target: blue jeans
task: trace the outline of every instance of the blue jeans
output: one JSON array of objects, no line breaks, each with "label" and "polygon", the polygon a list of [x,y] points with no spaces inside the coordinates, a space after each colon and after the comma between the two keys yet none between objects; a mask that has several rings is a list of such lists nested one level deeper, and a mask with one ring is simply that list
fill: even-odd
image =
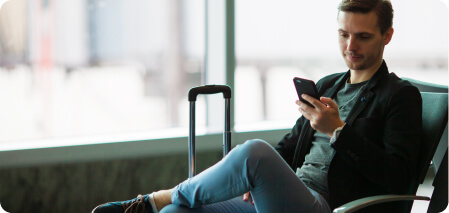
[{"label": "blue jeans", "polygon": [[[331,211],[327,203],[323,197],[314,191],[306,187],[290,167],[274,149],[267,143],[261,140],[250,140],[241,145],[236,146],[230,153],[219,162],[201,173],[193,177],[188,179],[175,187],[171,195],[173,204],[168,206],[161,211],[161,213],[178,212],[264,212],[288,212],[327,213]],[[250,191],[255,204],[253,205],[249,202],[243,202],[241,197],[236,197]]]}]

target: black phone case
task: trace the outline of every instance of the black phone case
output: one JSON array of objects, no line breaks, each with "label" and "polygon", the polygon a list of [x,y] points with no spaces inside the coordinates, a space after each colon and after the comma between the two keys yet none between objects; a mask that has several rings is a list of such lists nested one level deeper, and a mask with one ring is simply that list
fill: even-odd
[{"label": "black phone case", "polygon": [[301,97],[302,94],[306,94],[311,96],[319,100],[318,92],[315,84],[313,81],[306,79],[295,77],[293,80],[299,99],[303,102],[307,104],[312,107],[315,107]]}]

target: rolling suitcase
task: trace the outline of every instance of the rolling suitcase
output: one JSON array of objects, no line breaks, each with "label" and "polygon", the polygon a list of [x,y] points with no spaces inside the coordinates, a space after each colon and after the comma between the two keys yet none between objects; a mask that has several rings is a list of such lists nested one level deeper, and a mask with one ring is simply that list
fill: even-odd
[{"label": "rolling suitcase", "polygon": [[188,148],[189,152],[188,156],[189,172],[189,178],[193,177],[196,173],[195,148],[195,105],[196,99],[199,94],[211,94],[222,93],[225,100],[225,123],[223,139],[223,157],[230,151],[231,145],[230,117],[230,110],[231,88],[226,85],[207,85],[190,88],[188,95],[188,99],[190,103],[190,113],[189,136],[188,140],[189,140]]}]

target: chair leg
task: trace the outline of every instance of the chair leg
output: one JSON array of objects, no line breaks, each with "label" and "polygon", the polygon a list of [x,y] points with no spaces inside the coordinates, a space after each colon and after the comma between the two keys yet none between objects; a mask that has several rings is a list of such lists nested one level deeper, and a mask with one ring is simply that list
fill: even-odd
[{"label": "chair leg", "polygon": [[434,190],[428,209],[428,213],[441,212],[442,212],[447,208],[448,204],[448,168],[448,153],[447,149],[444,158],[443,156],[442,162],[435,176],[434,183],[433,181]]}]

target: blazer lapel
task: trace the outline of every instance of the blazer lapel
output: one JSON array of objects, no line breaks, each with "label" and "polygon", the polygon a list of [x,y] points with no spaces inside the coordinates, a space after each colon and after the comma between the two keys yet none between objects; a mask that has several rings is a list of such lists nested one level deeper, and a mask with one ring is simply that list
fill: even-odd
[{"label": "blazer lapel", "polygon": [[369,102],[374,95],[372,91],[373,88],[377,85],[379,81],[383,76],[388,75],[388,69],[384,60],[382,64],[379,69],[369,81],[368,80],[367,86],[364,90],[359,96],[354,106],[348,115],[348,116],[345,122],[347,124],[351,127],[354,121],[363,110]]},{"label": "blazer lapel", "polygon": [[327,89],[326,88],[324,92],[321,96],[328,97],[334,98],[337,93],[341,87],[345,84],[350,75],[350,71],[347,71],[346,73],[336,80],[335,85]]}]

